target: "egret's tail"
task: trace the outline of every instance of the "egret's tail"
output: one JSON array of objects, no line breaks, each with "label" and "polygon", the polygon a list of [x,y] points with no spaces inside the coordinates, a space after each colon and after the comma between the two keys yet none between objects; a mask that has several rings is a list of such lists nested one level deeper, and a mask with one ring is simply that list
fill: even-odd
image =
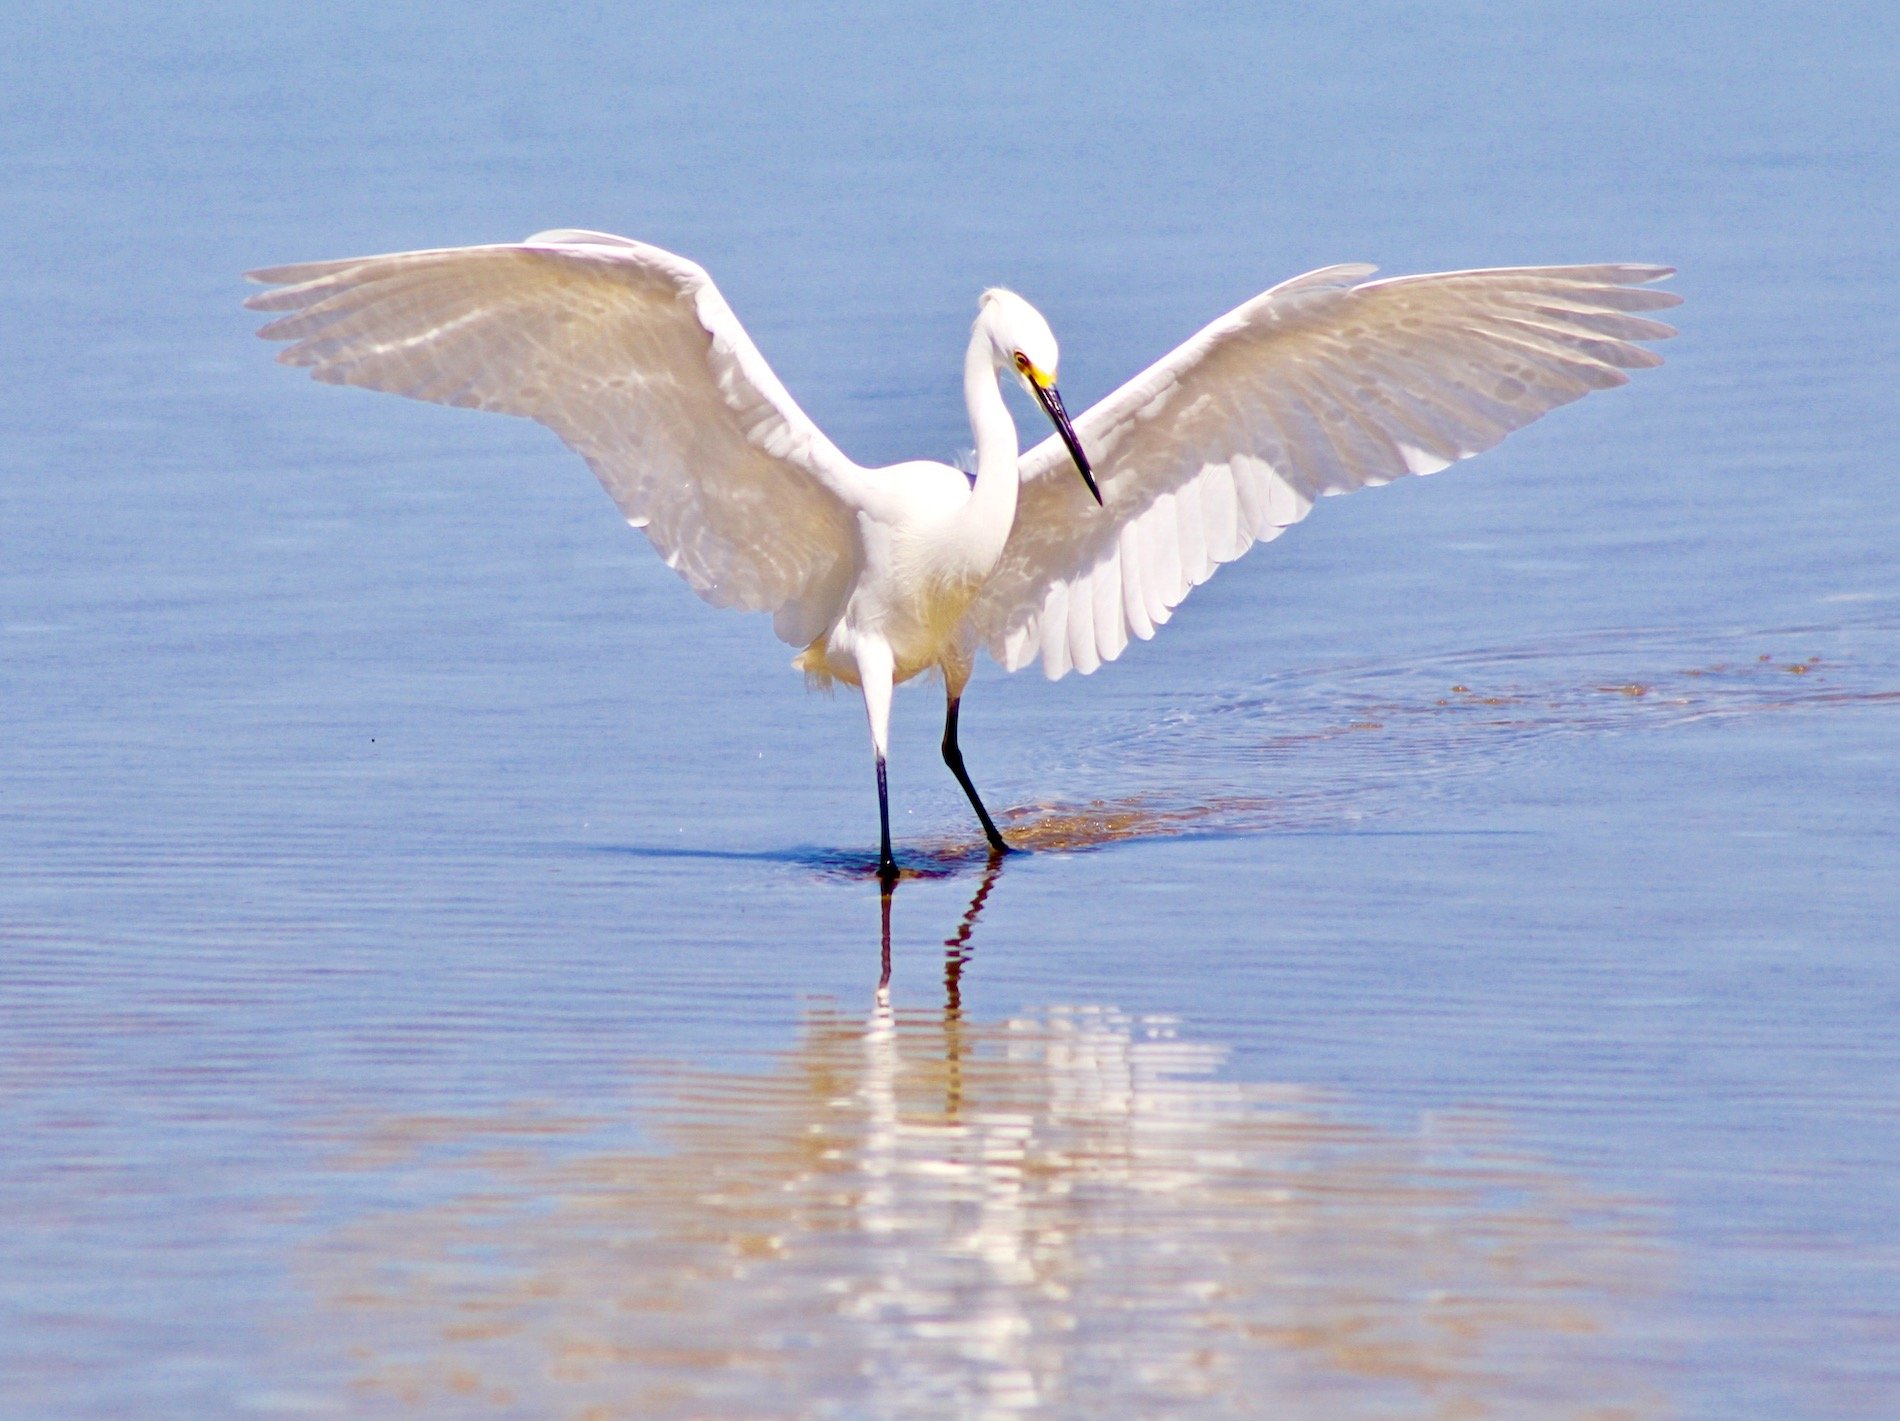
[{"label": "egret's tail", "polygon": [[834,692],[839,681],[826,664],[825,645],[826,637],[820,637],[793,659],[791,666],[805,675],[808,689],[829,694]]}]

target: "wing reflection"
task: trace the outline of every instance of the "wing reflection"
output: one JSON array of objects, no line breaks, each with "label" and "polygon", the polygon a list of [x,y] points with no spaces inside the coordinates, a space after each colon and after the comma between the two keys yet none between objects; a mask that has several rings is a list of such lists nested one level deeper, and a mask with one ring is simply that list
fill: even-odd
[{"label": "wing reflection", "polygon": [[815,1006],[795,1042],[756,1073],[664,1065],[641,1071],[635,1114],[643,1144],[607,1146],[596,1122],[527,1117],[466,1124],[389,1120],[357,1135],[355,1162],[441,1201],[365,1219],[312,1251],[325,1331],[357,1357],[362,1410],[573,1417],[930,1416],[1636,1417],[1664,1410],[1642,1319],[1662,1266],[1641,1208],[1591,1192],[1513,1149],[1491,1119],[1436,1115],[1396,1132],[1355,1118],[1343,1102],[1306,1089],[1221,1080],[1222,1048],[1185,1038],[1172,1023],[1098,1006],[1057,1006],[994,1023],[964,1019],[959,977],[991,874],[948,944],[943,1008],[896,1009],[884,984],[869,1015]]}]

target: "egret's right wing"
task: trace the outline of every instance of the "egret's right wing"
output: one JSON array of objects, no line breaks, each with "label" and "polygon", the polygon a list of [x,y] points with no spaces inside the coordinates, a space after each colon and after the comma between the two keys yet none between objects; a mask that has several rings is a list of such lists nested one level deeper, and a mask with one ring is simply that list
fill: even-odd
[{"label": "egret's right wing", "polygon": [[428,401],[527,416],[547,425],[585,458],[623,513],[700,595],[713,604],[773,612],[778,635],[804,647],[836,617],[856,568],[852,519],[865,477],[792,401],[703,269],[662,249],[604,234],[566,230],[541,233],[518,244],[424,251],[270,268],[249,275],[278,287],[245,302],[252,309],[285,313],[258,334],[293,343],[278,357],[326,382],[365,386]]},{"label": "egret's right wing", "polygon": [[1635,342],[1670,337],[1673,328],[1635,314],[1677,305],[1680,297],[1643,287],[1670,274],[1668,267],[1621,265],[1476,270],[1361,282],[1373,267],[1330,267],[1281,284],[1223,317],[1074,421],[1102,492],[1104,507],[1091,502],[1062,443],[1052,436],[1022,456],[1018,515],[1001,560],[970,612],[972,627],[1007,670],[1040,658],[1051,679],[1115,659],[1133,637],[1146,639],[1214,569],[1303,518],[1318,498],[1437,469],[1484,450],[1556,406],[1628,380],[1623,370],[1661,363]]}]

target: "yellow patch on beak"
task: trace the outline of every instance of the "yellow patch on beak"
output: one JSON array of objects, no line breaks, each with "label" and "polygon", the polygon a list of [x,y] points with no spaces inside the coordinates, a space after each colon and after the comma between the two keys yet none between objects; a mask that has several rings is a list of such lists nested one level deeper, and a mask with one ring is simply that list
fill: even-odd
[{"label": "yellow patch on beak", "polygon": [[1050,373],[1043,370],[1032,362],[1028,366],[1026,373],[1036,386],[1044,390],[1050,390],[1054,384],[1054,376]]}]

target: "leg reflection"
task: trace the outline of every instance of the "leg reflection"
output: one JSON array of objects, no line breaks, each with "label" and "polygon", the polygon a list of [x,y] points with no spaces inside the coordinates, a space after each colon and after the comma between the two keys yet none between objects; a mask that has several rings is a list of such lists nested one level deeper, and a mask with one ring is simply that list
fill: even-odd
[{"label": "leg reflection", "polygon": [[969,944],[976,922],[997,879],[1003,859],[1001,855],[992,855],[986,865],[977,888],[956,929],[943,943],[946,950],[944,975],[946,1020],[961,1015],[960,984],[962,970],[970,955]]},{"label": "leg reflection", "polygon": [[[973,896],[953,931],[944,941],[946,952],[944,973],[945,1013],[952,1016],[961,1012],[960,981],[963,967],[970,957],[969,944],[977,922],[1000,874],[1003,856],[993,853],[987,861]],[[880,895],[880,974],[876,988],[881,999],[888,993],[892,969],[892,922],[893,886],[886,886]]]},{"label": "leg reflection", "polygon": [[[970,957],[970,946],[975,927],[1000,874],[1003,855],[991,854],[974,893],[952,933],[944,941],[944,1000],[942,1027],[945,1055],[944,1119],[955,1120],[960,1111],[963,1093],[962,1062],[964,1053],[961,994],[961,974]],[[897,1022],[891,1005],[890,986],[892,971],[892,888],[888,884],[880,895],[880,973],[875,994],[875,1004],[867,1040],[887,1041]]]},{"label": "leg reflection", "polygon": [[881,1004],[888,992],[891,970],[891,919],[893,894],[891,885],[886,884],[880,895],[881,927],[881,970],[877,991]]},{"label": "leg reflection", "polygon": [[970,943],[977,920],[998,877],[1002,860],[1001,855],[991,855],[976,891],[955,930],[945,941],[943,1032],[945,1051],[945,1118],[953,1122],[959,1117],[963,1093],[962,1065],[964,1050],[961,995],[961,974],[970,954]]}]

